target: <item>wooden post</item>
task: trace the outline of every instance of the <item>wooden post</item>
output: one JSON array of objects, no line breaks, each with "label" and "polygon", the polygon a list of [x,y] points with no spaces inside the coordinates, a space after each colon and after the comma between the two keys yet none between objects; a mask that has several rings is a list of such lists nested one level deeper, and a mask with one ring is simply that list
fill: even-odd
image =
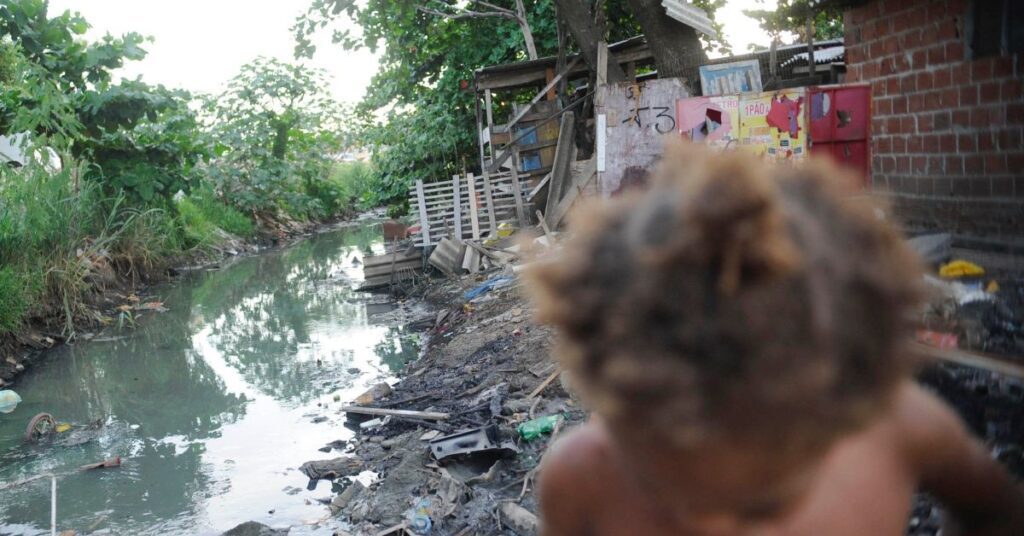
[{"label": "wooden post", "polygon": [[598,43],[597,58],[598,65],[597,78],[597,85],[600,86],[607,84],[607,74],[609,53],[606,41],[601,41]]},{"label": "wooden post", "polygon": [[636,83],[636,61],[629,61],[626,66],[626,74],[627,80],[631,83]]},{"label": "wooden post", "polygon": [[475,92],[474,96],[475,96],[474,100],[476,113],[476,118],[478,133],[478,143],[480,160],[482,167],[486,161],[485,157],[484,142],[482,121],[479,94]]},{"label": "wooden post", "polygon": [[491,185],[489,175],[486,171],[483,175],[485,200],[488,212],[491,236],[497,236],[497,223]]},{"label": "wooden post", "polygon": [[601,40],[598,44],[598,62],[597,85],[595,89],[594,101],[595,125],[595,143],[596,175],[599,192],[603,195],[603,182],[602,177],[606,167],[605,159],[606,155],[606,138],[607,120],[605,106],[607,79],[608,55],[607,43]]},{"label": "wooden post", "polygon": [[548,84],[549,88],[546,94],[546,100],[550,101],[554,101],[556,97],[555,85],[550,83],[554,78],[555,73],[554,69],[549,67],[545,70],[546,81]]},{"label": "wooden post", "polygon": [[472,172],[468,173],[466,179],[468,187],[469,202],[471,226],[473,239],[478,240],[480,239],[479,219],[478,210],[478,205],[475,184],[475,178]]},{"label": "wooden post", "polygon": [[417,180],[416,185],[416,189],[421,229],[421,234],[423,238],[424,247],[428,247],[431,245],[429,221],[427,214],[426,201],[424,191],[424,186],[422,180]]},{"label": "wooden post", "polygon": [[462,231],[461,192],[461,183],[459,175],[453,175],[452,179],[453,201],[453,209],[455,233],[455,237],[460,240],[463,238]]},{"label": "wooden post", "polygon": [[493,121],[493,108],[492,93],[491,89],[486,89],[484,94],[485,102],[485,112],[487,124],[488,128],[492,128],[494,124]]},{"label": "wooden post", "polygon": [[814,55],[814,41],[813,37],[814,29],[814,24],[813,22],[814,18],[813,11],[808,13],[806,23],[806,29],[808,44],[809,77],[814,77],[816,73],[816,65]]},{"label": "wooden post", "polygon": [[518,166],[519,158],[518,149],[515,149],[516,153],[513,159],[513,165],[511,169],[512,179],[512,190],[515,197],[516,213],[519,226],[520,229],[524,229],[527,225],[523,202],[523,196],[519,179]]}]

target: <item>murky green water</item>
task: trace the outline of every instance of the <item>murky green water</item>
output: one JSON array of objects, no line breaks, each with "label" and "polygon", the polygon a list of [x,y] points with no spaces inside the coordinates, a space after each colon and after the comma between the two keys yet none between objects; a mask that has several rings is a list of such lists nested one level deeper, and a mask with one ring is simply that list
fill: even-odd
[{"label": "murky green water", "polygon": [[[369,296],[352,290],[362,275],[357,259],[383,247],[371,226],[327,232],[285,249],[238,260],[220,270],[201,273],[154,292],[169,311],[143,315],[135,330],[109,329],[92,340],[54,350],[45,361],[25,374],[15,388],[25,401],[11,414],[0,416],[0,481],[9,482],[44,473],[67,474],[58,478],[58,528],[85,534],[216,534],[248,519],[292,528],[292,534],[329,534],[330,522],[313,525],[329,513],[316,499],[330,496],[329,483],[323,481],[315,491],[306,491],[307,479],[296,469],[304,461],[338,456],[316,451],[328,442],[352,436],[343,426],[333,394],[347,402],[378,380],[387,379],[419,350],[415,334],[373,324],[368,317]],[[50,481],[40,481],[0,492],[0,535],[49,534]],[[46,411],[60,421],[76,424],[76,429],[61,435],[58,444],[28,445],[21,438],[31,416]],[[115,456],[123,457],[122,467],[75,473],[76,467]],[[94,432],[83,429],[83,424],[99,420],[103,426]],[[320,415],[330,417],[328,422],[312,423]]]}]

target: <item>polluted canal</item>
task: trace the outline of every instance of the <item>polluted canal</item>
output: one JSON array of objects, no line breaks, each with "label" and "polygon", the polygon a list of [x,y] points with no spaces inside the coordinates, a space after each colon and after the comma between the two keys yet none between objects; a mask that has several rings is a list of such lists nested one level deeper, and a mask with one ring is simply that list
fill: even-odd
[{"label": "polluted canal", "polygon": [[[292,527],[291,534],[330,534],[333,521],[321,500],[332,498],[330,481],[311,491],[298,467],[306,460],[336,456],[317,451],[329,443],[352,437],[336,408],[380,381],[389,381],[419,350],[418,336],[400,325],[376,319],[398,305],[383,302],[382,297],[355,291],[362,277],[361,257],[384,252],[377,225],[365,224],[322,233],[288,247],[236,260],[223,268],[195,273],[170,285],[151,289],[141,301],[161,301],[166,311],[141,314],[132,330],[115,324],[87,340],[53,350],[20,378],[16,388],[24,401],[12,413],[0,416],[0,482],[7,483],[45,474],[57,474],[57,530],[73,530],[80,534],[217,534],[250,519],[275,527]],[[50,480],[43,479],[0,491],[0,535],[50,534]],[[70,423],[73,428],[37,445],[23,439],[30,418],[41,412],[51,413],[57,423]],[[116,457],[123,459],[121,467],[79,471],[78,467]],[[405,303],[388,318],[430,314]],[[365,472],[356,478],[368,481],[375,475]]]}]

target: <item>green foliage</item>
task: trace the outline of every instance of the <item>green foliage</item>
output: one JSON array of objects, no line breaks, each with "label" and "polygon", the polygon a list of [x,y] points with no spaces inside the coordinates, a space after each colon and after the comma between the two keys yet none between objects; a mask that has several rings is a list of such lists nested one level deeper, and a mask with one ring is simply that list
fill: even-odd
[{"label": "green foliage", "polygon": [[260,58],[244,67],[230,83],[225,93],[207,101],[205,106],[213,135],[217,141],[217,158],[203,171],[223,197],[247,212],[272,214],[282,210],[294,217],[306,218],[330,215],[337,209],[326,182],[332,165],[331,156],[341,151],[350,139],[342,123],[347,111],[329,97],[325,75],[320,71],[267,58]]},{"label": "green foliage", "polygon": [[222,230],[242,238],[250,238],[255,235],[255,226],[252,220],[243,213],[217,199],[212,190],[204,189],[192,193],[176,202],[175,206],[181,221],[188,247],[204,247],[216,244],[222,237],[218,231]]},{"label": "green foliage", "polygon": [[[758,9],[752,10],[743,10],[744,14],[758,21],[760,26],[764,30],[774,39],[781,39],[781,32],[789,32],[797,35],[798,42],[807,42],[806,22],[809,14],[813,15],[814,39],[819,41],[844,37],[844,31],[842,10],[836,7],[810,7],[820,2],[814,2],[810,0],[779,0],[775,10]],[[759,4],[764,3],[760,0]]]},{"label": "green foliage", "polygon": [[345,206],[361,210],[366,210],[384,204],[382,196],[384,192],[380,188],[377,180],[378,176],[369,164],[357,161],[355,162],[344,162],[336,164],[331,175],[331,181],[336,187],[339,193],[339,203]]},{"label": "green foliage", "polygon": [[25,279],[25,275],[11,266],[0,266],[0,333],[13,332],[21,326],[22,320],[27,313],[32,302],[32,292],[28,283]]}]

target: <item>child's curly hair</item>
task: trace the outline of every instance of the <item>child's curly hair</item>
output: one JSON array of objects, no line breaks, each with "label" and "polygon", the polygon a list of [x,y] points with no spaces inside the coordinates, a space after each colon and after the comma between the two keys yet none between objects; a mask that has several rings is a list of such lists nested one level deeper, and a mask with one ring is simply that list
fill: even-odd
[{"label": "child's curly hair", "polygon": [[578,209],[572,223],[574,234],[558,260],[544,263],[529,274],[541,319],[556,326],[560,335],[558,356],[585,398],[608,422],[641,435],[667,440],[681,447],[710,440],[755,441],[788,449],[820,448],[877,415],[908,368],[900,350],[918,299],[919,264],[894,228],[880,219],[876,207],[863,198],[853,198],[845,173],[821,161],[796,167],[775,165],[736,153],[714,155],[680,142],[670,144],[648,189]]}]

